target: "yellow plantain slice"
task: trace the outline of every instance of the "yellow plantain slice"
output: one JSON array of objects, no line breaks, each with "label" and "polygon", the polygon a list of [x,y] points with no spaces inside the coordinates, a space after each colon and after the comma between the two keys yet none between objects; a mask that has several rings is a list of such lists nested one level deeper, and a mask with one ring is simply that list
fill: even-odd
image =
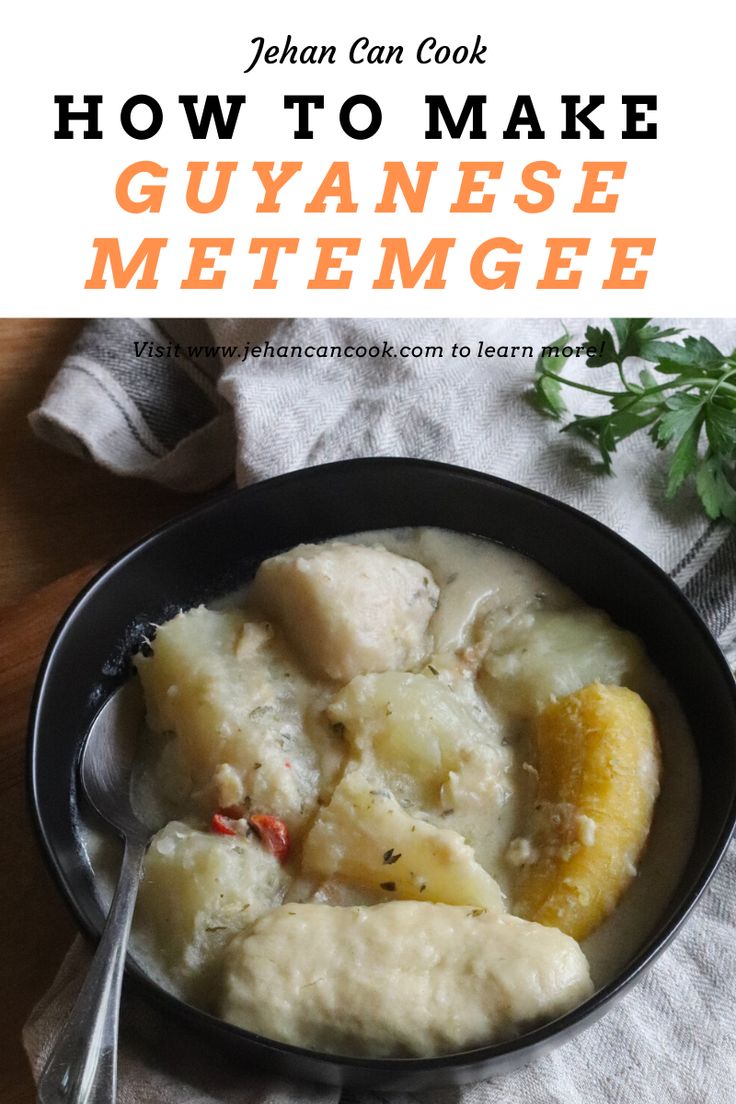
[{"label": "yellow plantain slice", "polygon": [[649,834],[659,786],[659,748],[653,715],[639,695],[627,688],[595,683],[550,703],[537,717],[534,730],[539,778],[531,839],[516,842],[515,862],[519,867],[514,911],[526,919],[553,926],[579,941],[585,939],[611,912],[636,873],[636,865]]}]

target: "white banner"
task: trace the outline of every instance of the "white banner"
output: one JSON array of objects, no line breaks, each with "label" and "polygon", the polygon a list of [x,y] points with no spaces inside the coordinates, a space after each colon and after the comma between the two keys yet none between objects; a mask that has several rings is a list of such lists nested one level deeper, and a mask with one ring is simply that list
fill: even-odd
[{"label": "white banner", "polygon": [[342,3],[249,5],[221,0],[164,5],[136,0],[115,6],[76,0],[63,5],[29,2],[16,9],[3,67],[2,313],[6,315],[179,316],[384,316],[733,315],[736,225],[730,193],[736,162],[730,123],[734,98],[733,46],[722,3],[648,5],[628,0],[607,7],[577,0],[565,3],[411,5],[379,0],[359,9]]}]

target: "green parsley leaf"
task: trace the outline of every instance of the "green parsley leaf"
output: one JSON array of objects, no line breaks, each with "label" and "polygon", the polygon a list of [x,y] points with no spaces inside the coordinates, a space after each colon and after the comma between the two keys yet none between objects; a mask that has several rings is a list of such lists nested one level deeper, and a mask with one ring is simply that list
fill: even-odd
[{"label": "green parsley leaf", "polygon": [[666,492],[666,497],[671,498],[676,494],[688,475],[695,471],[698,461],[698,441],[704,416],[701,409],[695,416],[686,430],[681,436],[673,456],[669,471]]},{"label": "green parsley leaf", "polygon": [[703,401],[696,396],[685,394],[676,394],[662,401],[666,411],[655,425],[655,439],[657,444],[663,447],[674,441],[679,442],[682,437],[692,426],[702,409]]},{"label": "green parsley leaf", "polygon": [[657,386],[657,381],[653,374],[650,370],[645,368],[639,372],[639,379],[643,390],[644,389],[649,389]]},{"label": "green parsley leaf", "polygon": [[[562,396],[562,383],[553,376],[558,376],[565,362],[561,356],[549,353],[545,356],[540,355],[536,361],[535,371],[536,375],[533,394],[534,403],[541,412],[556,419],[560,419],[563,414],[568,411]],[[560,350],[570,343],[570,334],[564,333],[558,338],[544,348]]]},{"label": "green parsley leaf", "polygon": [[732,465],[729,473],[726,468],[723,459],[716,454],[709,453],[700,463],[696,478],[696,487],[707,514],[712,520],[722,516],[732,522],[736,522],[736,466]]},{"label": "green parsley leaf", "polygon": [[585,339],[588,346],[596,348],[597,352],[590,355],[585,362],[588,367],[601,367],[611,363],[616,363],[616,353],[613,338],[609,330],[592,326],[588,326],[585,332]]},{"label": "green parsley leaf", "polygon": [[722,353],[706,337],[686,337],[683,344],[689,354],[691,363],[698,368],[706,370],[721,367],[725,359]]},{"label": "green parsley leaf", "polygon": [[[564,360],[552,353],[537,360],[534,389],[536,405],[542,412],[557,419],[570,415],[561,430],[589,441],[599,453],[602,471],[613,475],[613,457],[621,441],[645,429],[658,449],[672,449],[665,497],[671,498],[692,478],[707,516],[736,522],[736,350],[726,356],[705,336],[687,335],[680,341],[671,340],[682,332],[674,327],[663,328],[649,319],[611,319],[611,329],[589,325],[585,332],[586,344],[594,349],[585,362],[590,369],[614,365],[619,379],[602,387],[563,376]],[[584,391],[597,395],[609,408],[592,416],[568,412],[564,396],[567,389]],[[630,359],[646,360],[652,367],[640,368],[634,380],[627,372]],[[573,341],[566,333],[551,346],[560,349]]]},{"label": "green parsley leaf", "polygon": [[731,452],[736,454],[736,419],[733,408],[721,405],[716,401],[712,401],[707,404],[705,419],[706,433],[711,449],[716,455],[721,453],[726,456]]},{"label": "green parsley leaf", "polygon": [[618,341],[618,352],[621,359],[631,356],[638,356],[640,348],[642,343],[653,338],[657,332],[656,328],[648,327],[649,319],[617,319],[611,319]]}]

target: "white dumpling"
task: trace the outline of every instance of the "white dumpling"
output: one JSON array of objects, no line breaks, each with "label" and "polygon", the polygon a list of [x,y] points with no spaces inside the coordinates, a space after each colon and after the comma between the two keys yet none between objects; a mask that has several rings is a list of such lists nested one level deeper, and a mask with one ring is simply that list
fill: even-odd
[{"label": "white dumpling", "polygon": [[345,683],[358,674],[412,668],[419,664],[430,651],[428,627],[440,593],[429,570],[419,563],[381,548],[336,542],[322,545],[303,545],[261,563],[254,581],[252,596],[279,625],[310,671]]},{"label": "white dumpling", "polygon": [[225,957],[223,1018],[270,1038],[334,1053],[362,1056],[403,1057],[436,1055],[508,1039],[527,1027],[565,1013],[593,992],[587,962],[578,944],[559,930],[530,923],[510,915],[448,905],[403,901],[365,907],[341,908],[318,904],[287,904],[263,917],[249,934],[233,938]]}]

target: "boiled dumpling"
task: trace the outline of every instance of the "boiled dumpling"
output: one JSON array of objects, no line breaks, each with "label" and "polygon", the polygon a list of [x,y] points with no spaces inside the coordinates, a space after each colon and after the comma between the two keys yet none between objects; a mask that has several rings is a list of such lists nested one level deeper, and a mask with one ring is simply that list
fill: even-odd
[{"label": "boiled dumpling", "polygon": [[293,647],[312,672],[345,683],[358,674],[415,667],[429,653],[428,625],[437,603],[439,591],[428,569],[415,561],[380,548],[337,542],[323,545],[302,545],[261,563],[253,584],[253,597],[282,628]]},{"label": "boiled dumpling", "polygon": [[227,1020],[271,1038],[332,1053],[387,1057],[427,1057],[515,1037],[522,1028],[559,1016],[587,998],[593,992],[587,962],[579,946],[563,933],[505,914],[410,900],[366,907],[339,908],[316,904],[287,904],[262,918],[249,935],[235,937],[227,951],[222,1015]]}]

